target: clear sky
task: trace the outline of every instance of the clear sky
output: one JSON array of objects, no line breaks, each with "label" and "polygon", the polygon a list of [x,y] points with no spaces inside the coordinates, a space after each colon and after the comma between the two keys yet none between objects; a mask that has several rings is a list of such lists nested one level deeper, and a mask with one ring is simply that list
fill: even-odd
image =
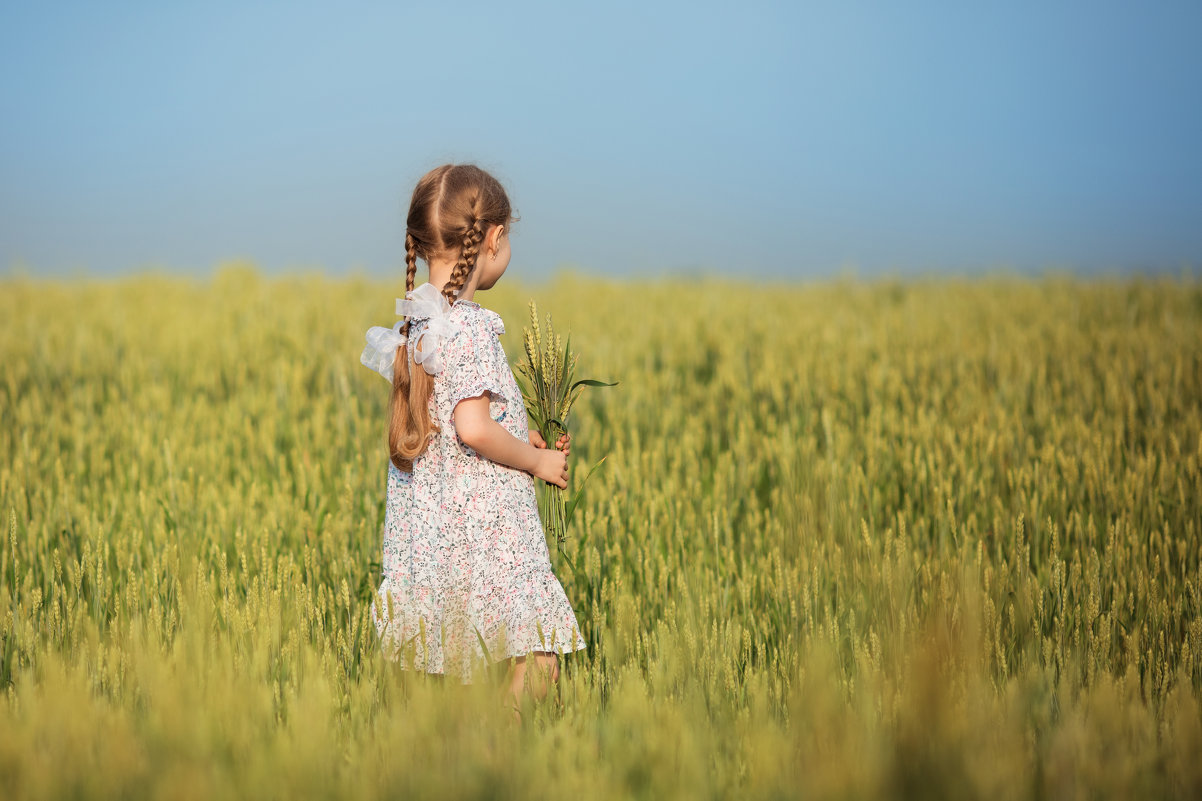
[{"label": "clear sky", "polygon": [[293,268],[390,273],[402,265],[405,210],[414,181],[427,169],[447,161],[474,161],[501,179],[522,219],[514,228],[512,268],[537,280],[562,264],[620,277],[695,270],[744,278],[821,277],[853,267],[859,274],[1064,269],[1081,271],[1197,269],[1202,249],[1202,2],[708,2],[494,3],[18,2],[3,0],[0,22],[0,273],[15,266],[34,274],[123,273],[154,267],[204,274],[222,260],[250,257],[270,272]]}]

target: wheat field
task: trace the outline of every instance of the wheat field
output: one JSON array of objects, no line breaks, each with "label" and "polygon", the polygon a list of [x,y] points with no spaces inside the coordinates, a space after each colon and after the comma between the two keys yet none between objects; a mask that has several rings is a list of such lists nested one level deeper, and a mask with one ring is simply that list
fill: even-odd
[{"label": "wheat field", "polygon": [[537,286],[513,277],[475,298],[507,321],[502,341],[514,362],[531,297],[571,336],[583,373],[622,383],[583,396],[572,412],[573,465],[607,462],[589,484],[562,554],[550,551],[589,648],[565,660],[558,689],[515,725],[498,700],[501,678],[463,687],[404,672],[382,658],[368,604],[380,577],[387,385],[357,362],[368,325],[390,325],[401,282],[314,274],[264,275],[248,264],[228,264],[204,280],[151,273],[111,280],[0,278],[0,798],[526,798],[551,793],[582,799],[829,798],[1202,798],[1202,286],[1196,278],[950,277],[765,284],[712,279],[615,281],[566,273]]}]

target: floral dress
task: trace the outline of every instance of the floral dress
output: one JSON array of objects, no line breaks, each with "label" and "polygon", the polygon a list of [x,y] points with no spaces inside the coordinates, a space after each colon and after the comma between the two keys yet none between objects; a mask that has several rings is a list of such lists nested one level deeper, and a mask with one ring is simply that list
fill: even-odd
[{"label": "floral dress", "polygon": [[[430,419],[440,428],[408,473],[389,463],[381,584],[370,606],[385,655],[407,668],[454,675],[468,684],[478,664],[537,651],[571,652],[585,648],[572,607],[553,571],[537,506],[533,476],[483,457],[456,436],[452,414],[457,401],[490,393],[489,414],[517,439],[528,441],[529,433],[524,403],[497,334],[505,332],[500,315],[462,298],[453,304],[443,320],[447,332],[440,345],[441,371],[434,375]],[[411,356],[428,320],[411,320],[408,343]]]}]

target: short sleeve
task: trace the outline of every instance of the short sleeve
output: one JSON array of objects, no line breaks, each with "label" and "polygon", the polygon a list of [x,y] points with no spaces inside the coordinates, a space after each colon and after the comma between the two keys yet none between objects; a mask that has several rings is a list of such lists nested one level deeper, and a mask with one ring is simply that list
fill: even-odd
[{"label": "short sleeve", "polygon": [[445,378],[449,404],[452,411],[459,400],[475,397],[490,391],[498,400],[503,400],[504,386],[504,373],[509,369],[501,344],[490,321],[477,315],[464,321],[462,329],[443,345],[443,358]]}]

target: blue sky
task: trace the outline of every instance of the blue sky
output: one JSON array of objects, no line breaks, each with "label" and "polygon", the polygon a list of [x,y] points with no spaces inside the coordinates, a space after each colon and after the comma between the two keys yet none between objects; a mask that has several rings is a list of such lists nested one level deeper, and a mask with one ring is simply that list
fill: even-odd
[{"label": "blue sky", "polygon": [[447,160],[476,162],[500,177],[522,219],[514,228],[512,269],[537,280],[564,264],[596,274],[632,277],[693,270],[741,277],[817,277],[852,269],[860,273],[978,272],[987,269],[1107,271],[1197,268],[1202,249],[1202,4],[1079,2],[937,3],[799,3],[234,3],[212,2],[3,3],[0,20],[0,272],[15,267],[35,274],[124,273],[153,268],[205,274],[223,260],[249,257],[271,272],[295,268],[387,274],[400,269],[407,197],[420,174]]}]

